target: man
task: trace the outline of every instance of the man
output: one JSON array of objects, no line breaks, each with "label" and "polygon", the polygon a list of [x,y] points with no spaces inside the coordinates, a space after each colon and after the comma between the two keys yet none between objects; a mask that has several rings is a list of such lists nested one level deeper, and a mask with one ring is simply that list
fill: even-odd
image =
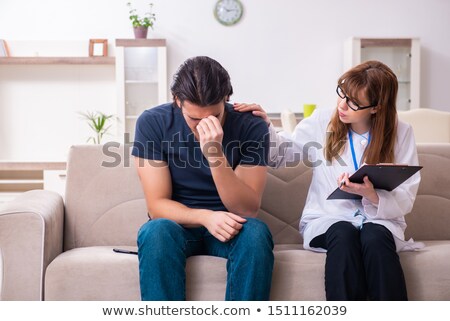
[{"label": "man", "polygon": [[145,300],[185,300],[185,267],[187,257],[195,255],[209,255],[227,258],[228,279],[225,300],[268,300],[273,266],[273,241],[269,230],[265,224],[256,218],[266,180],[268,149],[269,142],[267,124],[258,117],[253,117],[251,113],[239,114],[226,102],[233,92],[228,72],[216,61],[207,57],[195,57],[184,62],[176,73],[171,89],[174,102],[146,110],[138,119],[133,153],[143,188],[151,220],[142,226],[138,234],[138,244],[141,298]]}]

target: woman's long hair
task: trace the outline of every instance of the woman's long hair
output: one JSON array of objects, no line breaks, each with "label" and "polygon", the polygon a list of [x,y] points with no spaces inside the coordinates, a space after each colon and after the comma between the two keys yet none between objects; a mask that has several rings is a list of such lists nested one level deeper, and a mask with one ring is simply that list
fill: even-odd
[{"label": "woman's long hair", "polygon": [[[371,115],[371,125],[370,130],[371,138],[370,142],[363,155],[363,161],[369,164],[384,163],[390,163],[394,162],[394,148],[396,139],[397,125],[397,117],[396,102],[398,87],[397,77],[387,65],[377,61],[367,61],[351,69],[342,75],[338,80],[338,84],[346,94],[350,100],[358,101],[358,93],[364,92],[371,105],[377,105],[377,112]],[[335,157],[342,154],[347,140],[347,135],[351,125],[343,123],[339,118],[337,107],[336,111],[328,124],[326,144],[324,152],[327,161],[332,162]]]}]

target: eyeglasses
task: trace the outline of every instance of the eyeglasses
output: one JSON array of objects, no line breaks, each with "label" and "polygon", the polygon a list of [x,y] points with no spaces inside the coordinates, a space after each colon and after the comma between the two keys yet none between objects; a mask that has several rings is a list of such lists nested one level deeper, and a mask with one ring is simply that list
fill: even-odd
[{"label": "eyeglasses", "polygon": [[338,85],[336,89],[337,94],[340,98],[344,99],[345,97],[348,107],[355,111],[376,107],[378,104],[378,103],[368,106],[360,106],[356,103],[354,101],[350,100],[348,96],[346,96],[344,92],[340,86]]}]

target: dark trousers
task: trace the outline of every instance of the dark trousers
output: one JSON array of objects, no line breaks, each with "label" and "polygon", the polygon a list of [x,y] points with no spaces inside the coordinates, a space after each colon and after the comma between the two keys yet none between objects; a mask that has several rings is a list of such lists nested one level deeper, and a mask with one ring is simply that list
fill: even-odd
[{"label": "dark trousers", "polygon": [[358,229],[348,222],[341,221],[334,224],[323,234],[316,237],[310,242],[310,246],[323,248],[327,250],[325,270],[325,287],[327,300],[407,300],[407,294],[404,276],[392,234],[387,228],[379,224],[369,223],[364,224],[362,229]]}]

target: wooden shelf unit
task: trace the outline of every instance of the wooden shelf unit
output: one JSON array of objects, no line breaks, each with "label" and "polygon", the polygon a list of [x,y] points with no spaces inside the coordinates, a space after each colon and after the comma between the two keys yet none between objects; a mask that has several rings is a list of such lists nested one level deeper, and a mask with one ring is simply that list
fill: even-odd
[{"label": "wooden shelf unit", "polygon": [[5,65],[16,65],[20,64],[27,65],[84,65],[115,65],[115,57],[0,57],[0,64]]},{"label": "wooden shelf unit", "polygon": [[66,162],[39,162],[31,161],[27,162],[27,161],[22,162],[18,161],[0,161],[0,171],[31,171],[54,170],[66,170]]},{"label": "wooden shelf unit", "polygon": [[[59,179],[63,184],[65,181],[65,176],[61,173],[64,173],[66,168],[66,162],[16,162],[0,161],[0,203],[11,200],[21,193],[35,189],[47,189],[48,182],[53,174],[59,175]],[[56,191],[61,193],[61,191]]]},{"label": "wooden shelf unit", "polygon": [[119,124],[118,129],[118,135],[124,137],[124,142],[127,133],[129,135],[127,139],[134,140],[134,134],[137,118],[144,110],[167,102],[167,56],[166,39],[116,39],[115,43],[116,65],[116,78],[117,88]]},{"label": "wooden shelf unit", "polygon": [[117,48],[117,46],[124,47],[166,47],[166,39],[116,39],[116,43],[115,44]]}]

